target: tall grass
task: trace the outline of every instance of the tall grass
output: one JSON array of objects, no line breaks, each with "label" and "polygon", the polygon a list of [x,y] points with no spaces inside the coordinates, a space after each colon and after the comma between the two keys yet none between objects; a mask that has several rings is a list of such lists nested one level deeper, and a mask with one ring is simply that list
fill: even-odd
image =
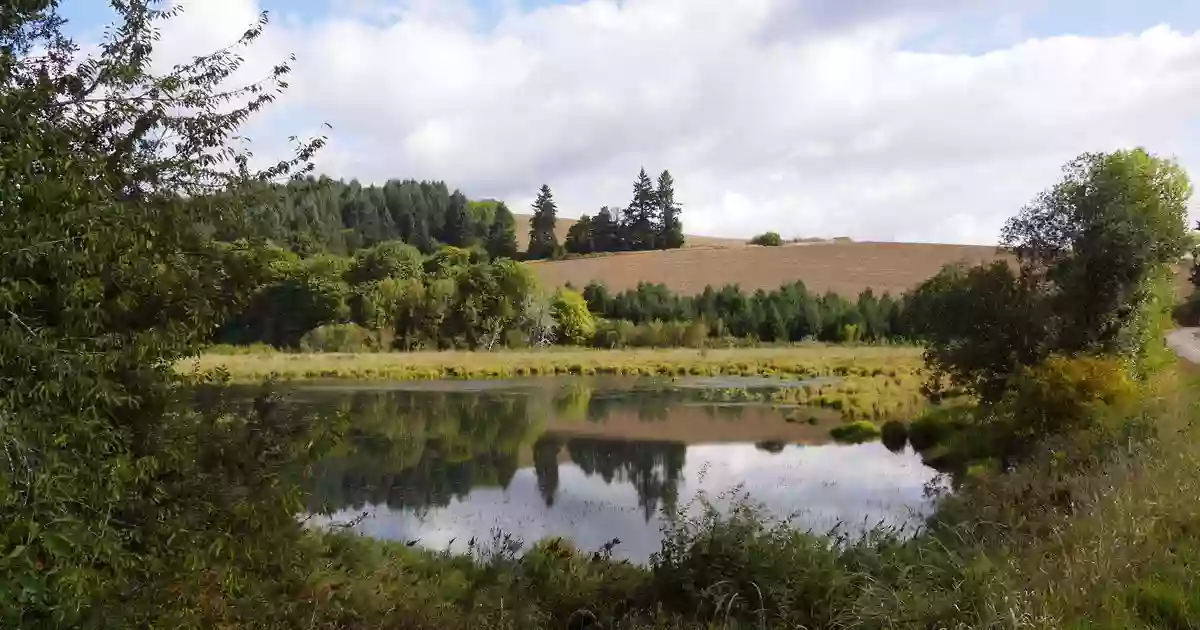
[{"label": "tall grass", "polygon": [[521,376],[566,374],[616,374],[654,376],[687,375],[724,375],[809,377],[828,376],[868,376],[886,371],[910,371],[920,367],[919,349],[903,347],[845,347],[813,344],[788,347],[690,350],[686,349],[591,350],[576,348],[558,348],[536,351],[374,353],[277,353],[207,354],[177,363],[177,369],[183,372],[225,369],[234,381],[256,382],[273,375],[285,380],[329,378],[371,380],[402,380],[452,378],[501,378]]}]

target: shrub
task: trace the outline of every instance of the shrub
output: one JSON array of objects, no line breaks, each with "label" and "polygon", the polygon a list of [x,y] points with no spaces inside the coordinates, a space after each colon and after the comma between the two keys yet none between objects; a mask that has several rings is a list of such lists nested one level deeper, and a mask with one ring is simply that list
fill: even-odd
[{"label": "shrub", "polygon": [[347,353],[376,351],[380,348],[378,335],[374,332],[355,324],[329,324],[312,329],[301,338],[300,346],[303,351],[310,352],[343,352]]},{"label": "shrub", "polygon": [[775,232],[765,232],[767,233],[760,234],[752,238],[749,243],[753,245],[766,246],[780,246],[783,244],[783,240],[779,234]]},{"label": "shrub", "polygon": [[928,411],[909,425],[907,429],[909,442],[917,452],[922,452],[948,442],[953,435],[970,425],[972,420],[972,408],[956,406],[935,408]]},{"label": "shrub", "polygon": [[634,339],[637,331],[636,325],[627,320],[611,320],[599,319],[597,323],[596,333],[593,338],[593,345],[598,348],[623,348],[629,346]]},{"label": "shrub", "polygon": [[504,332],[504,343],[505,347],[513,349],[520,349],[529,347],[529,339],[526,333],[518,329],[510,329]]},{"label": "shrub", "polygon": [[709,335],[709,325],[700,319],[687,325],[684,331],[681,345],[693,348],[698,348],[706,345]]},{"label": "shrub", "polygon": [[1193,290],[1187,300],[1176,306],[1172,313],[1175,321],[1184,326],[1195,326],[1200,324],[1200,290]]},{"label": "shrub", "polygon": [[1112,428],[1104,426],[1105,420],[1129,408],[1137,398],[1137,389],[1119,359],[1108,357],[1086,357],[1070,358],[1055,356],[1037,365],[1023,369],[1013,378],[1008,392],[997,413],[1004,449],[999,455],[1017,455],[1033,444],[1044,439],[1082,431]]},{"label": "shrub", "polygon": [[891,451],[896,452],[903,450],[907,443],[908,439],[908,428],[904,423],[897,420],[891,420],[883,425],[881,435],[883,444]]},{"label": "shrub", "polygon": [[[651,571],[657,599],[674,609],[693,611],[701,618],[721,619],[726,623],[719,627],[832,627],[837,616],[854,596],[856,576],[842,565],[835,537],[814,535],[771,520],[758,507],[742,502],[735,505],[727,517],[707,504],[699,515],[674,521],[665,531],[660,553],[653,555]],[[730,618],[752,622],[753,626],[727,625]]]},{"label": "shrub", "polygon": [[586,344],[596,334],[596,321],[588,309],[586,301],[580,293],[563,287],[555,293],[552,306],[554,318],[557,323],[559,337],[562,342],[578,345]]},{"label": "shrub", "polygon": [[843,443],[857,444],[873,440],[881,436],[880,428],[872,422],[865,420],[860,420],[847,424],[838,426],[831,429],[830,434],[836,441]]}]

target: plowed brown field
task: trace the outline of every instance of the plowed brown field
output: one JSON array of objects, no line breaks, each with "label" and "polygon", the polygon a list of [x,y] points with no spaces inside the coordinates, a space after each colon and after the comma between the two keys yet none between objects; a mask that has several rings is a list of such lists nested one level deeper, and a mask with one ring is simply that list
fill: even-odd
[{"label": "plowed brown field", "polygon": [[829,290],[845,295],[856,295],[864,288],[897,294],[909,289],[935,274],[946,264],[962,261],[971,264],[994,260],[1000,256],[994,246],[853,242],[823,242],[807,244],[793,244],[781,247],[753,247],[723,248],[699,246],[677,250],[622,253],[590,258],[529,263],[546,287],[555,287],[570,283],[581,288],[593,280],[603,282],[612,292],[633,288],[641,281],[664,284],[684,296],[699,293],[708,285],[740,284],[743,289],[773,289],[786,282],[801,280],[812,290],[822,292]]}]

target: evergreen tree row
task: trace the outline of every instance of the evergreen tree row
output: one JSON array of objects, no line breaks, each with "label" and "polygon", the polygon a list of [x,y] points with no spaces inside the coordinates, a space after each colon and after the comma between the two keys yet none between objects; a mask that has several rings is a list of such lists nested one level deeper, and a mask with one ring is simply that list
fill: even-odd
[{"label": "evergreen tree row", "polygon": [[611,295],[603,284],[591,283],[582,290],[589,309],[597,317],[640,324],[655,322],[706,322],[715,337],[753,338],[765,342],[781,342],[813,339],[831,342],[901,340],[911,336],[911,325],[905,316],[905,299],[896,299],[887,294],[877,297],[869,287],[854,302],[830,291],[820,295],[808,291],[803,282],[798,281],[771,291],[758,290],[749,294],[736,285],[727,285],[717,290],[710,286],[696,296],[680,296],[661,284],[640,283],[637,288]]},{"label": "evergreen tree row", "polygon": [[669,171],[663,170],[655,184],[642,168],[634,182],[632,199],[625,209],[603,206],[595,217],[584,215],[571,227],[561,248],[555,233],[557,209],[550,187],[543,184],[534,203],[530,231],[529,259],[542,259],[556,257],[563,251],[574,254],[680,248],[685,240],[681,218],[681,205],[675,200],[674,180]]},{"label": "evergreen tree row", "polygon": [[[252,235],[284,244],[292,251],[305,256],[324,251],[336,254],[350,254],[386,241],[402,241],[429,255],[443,245],[484,250],[492,257],[516,257],[515,219],[502,201],[471,201],[460,191],[452,191],[441,181],[391,180],[381,186],[364,186],[355,180],[348,182],[322,177],[309,177],[277,186],[271,200],[252,211],[250,219]],[[231,241],[246,234],[225,234],[225,240]]]}]

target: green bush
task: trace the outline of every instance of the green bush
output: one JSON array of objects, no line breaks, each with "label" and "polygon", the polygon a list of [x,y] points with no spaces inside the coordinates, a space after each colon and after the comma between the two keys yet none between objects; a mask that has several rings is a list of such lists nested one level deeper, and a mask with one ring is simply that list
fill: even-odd
[{"label": "green bush", "polygon": [[783,240],[779,234],[775,232],[767,232],[754,237],[748,242],[752,245],[767,246],[780,246],[783,244]]},{"label": "green bush", "polygon": [[881,436],[883,444],[890,450],[895,452],[902,451],[906,446],[908,439],[908,427],[903,422],[896,420],[892,420],[885,423],[882,427]]},{"label": "green bush", "polygon": [[596,331],[595,319],[589,311],[586,302],[581,294],[568,288],[558,289],[554,296],[552,306],[555,320],[558,325],[558,333],[561,342],[577,345],[585,344],[591,340]]},{"label": "green bush", "polygon": [[348,353],[377,351],[380,349],[379,338],[375,332],[354,324],[331,324],[318,327],[308,332],[301,338],[300,345],[301,349],[306,352],[339,352]]},{"label": "green bush", "polygon": [[863,420],[859,420],[854,422],[835,427],[830,430],[830,434],[837,442],[855,444],[870,441],[880,437],[881,431],[879,427],[871,421]]},{"label": "green bush", "polygon": [[854,596],[856,576],[844,567],[835,538],[804,532],[770,519],[757,507],[741,501],[726,517],[707,504],[699,515],[677,520],[665,531],[661,551],[653,557],[651,569],[656,599],[676,610],[693,611],[698,618],[720,620],[725,624],[731,619],[753,623],[753,627],[828,628]]},{"label": "green bush", "polygon": [[999,455],[1016,455],[1040,440],[1079,431],[1111,428],[1102,426],[1106,418],[1119,415],[1137,400],[1137,389],[1120,360],[1106,357],[1087,357],[1069,358],[1055,356],[1035,366],[1022,369],[1013,380],[998,412],[1006,452]]},{"label": "green bush", "polygon": [[517,329],[511,329],[504,332],[504,346],[511,349],[522,349],[529,347],[529,339],[526,333]]},{"label": "green bush", "polygon": [[916,451],[922,452],[947,442],[957,433],[971,424],[973,409],[965,406],[941,407],[928,410],[908,426],[908,441]]}]

